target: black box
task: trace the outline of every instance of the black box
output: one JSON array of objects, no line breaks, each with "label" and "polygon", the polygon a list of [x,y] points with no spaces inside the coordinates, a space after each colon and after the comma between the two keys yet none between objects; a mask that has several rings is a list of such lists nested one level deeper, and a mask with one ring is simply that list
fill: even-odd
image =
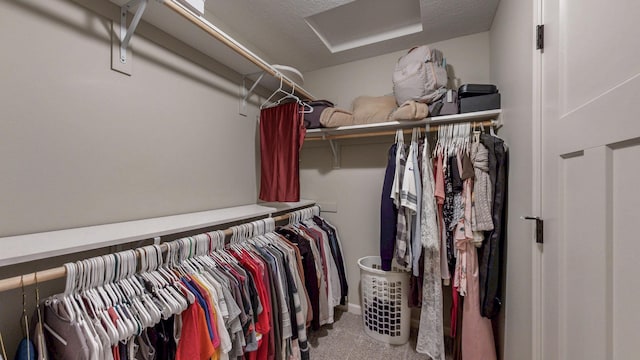
[{"label": "black box", "polygon": [[496,85],[490,84],[465,84],[460,86],[458,90],[458,97],[462,98],[485,95],[491,94],[498,93],[498,89]]},{"label": "black box", "polygon": [[500,93],[495,93],[486,95],[476,96],[461,98],[459,99],[460,105],[460,113],[466,113],[487,110],[500,109],[501,105],[501,100]]}]

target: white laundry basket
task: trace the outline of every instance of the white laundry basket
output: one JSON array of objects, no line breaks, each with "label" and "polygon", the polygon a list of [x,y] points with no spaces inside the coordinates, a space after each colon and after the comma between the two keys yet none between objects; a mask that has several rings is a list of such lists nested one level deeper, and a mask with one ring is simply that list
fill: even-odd
[{"label": "white laundry basket", "polygon": [[360,268],[361,280],[361,296],[363,320],[365,332],[374,339],[391,344],[403,344],[408,341],[410,330],[410,310],[408,305],[409,287],[409,273],[394,268],[390,271],[381,271],[381,260],[379,256],[368,256],[359,259],[358,264]]}]

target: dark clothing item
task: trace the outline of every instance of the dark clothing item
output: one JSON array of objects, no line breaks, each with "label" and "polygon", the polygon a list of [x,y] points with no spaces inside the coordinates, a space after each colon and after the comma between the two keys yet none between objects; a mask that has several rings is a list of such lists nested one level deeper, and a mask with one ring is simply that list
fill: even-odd
[{"label": "dark clothing item", "polygon": [[462,156],[462,168],[463,166],[461,177],[463,181],[467,179],[474,179],[475,177],[475,173],[473,165],[469,156],[465,153]]},{"label": "dark clothing item", "polygon": [[313,221],[328,235],[330,248],[332,255],[337,267],[340,283],[341,290],[340,305],[346,305],[348,296],[348,284],[346,276],[346,271],[340,245],[338,241],[337,230],[330,224],[323,219],[317,216],[314,216]]},{"label": "dark clothing item", "polygon": [[311,324],[311,328],[314,330],[318,330],[320,328],[319,317],[319,281],[316,273],[314,257],[309,242],[294,232],[285,228],[277,229],[277,232],[293,243],[297,245],[301,255],[304,273],[304,281],[311,304],[313,317]]},{"label": "dark clothing item", "polygon": [[459,296],[456,316],[456,320],[455,327],[460,330],[455,332],[454,338],[453,353],[452,360],[462,360],[462,323],[463,319],[464,297],[458,295],[456,290],[456,294],[453,296]]},{"label": "dark clothing item", "polygon": [[453,188],[453,193],[461,193],[463,189],[463,181],[461,177],[461,169],[458,168],[457,157],[453,156],[448,159],[449,160],[450,176]]},{"label": "dark clothing item", "polygon": [[19,344],[15,355],[14,360],[29,360],[36,359],[37,357],[36,351],[34,346],[32,342],[26,338],[23,338]]},{"label": "dark clothing item", "polygon": [[424,279],[422,274],[424,274],[424,250],[419,259],[419,272],[420,276],[410,276],[410,289],[408,301],[410,307],[421,308],[422,304],[423,287]]},{"label": "dark clothing item", "polygon": [[[445,227],[446,240],[445,238],[446,247],[447,263],[451,274],[453,274],[455,269],[455,249],[453,235],[453,231],[450,230],[453,222],[454,213],[455,209],[453,185],[451,177],[451,167],[449,164],[445,169],[444,175],[445,189],[445,195],[443,207],[443,220]],[[450,158],[445,161],[451,162]]]},{"label": "dark clothing item", "polygon": [[[175,360],[175,355],[178,348],[173,335],[174,325],[174,315],[166,320],[162,320],[154,326],[156,340],[155,347],[157,356],[157,360]],[[150,333],[150,341],[152,337]]]},{"label": "dark clothing item", "polygon": [[391,265],[394,253],[395,242],[396,238],[398,209],[395,206],[391,194],[395,173],[395,168],[397,144],[393,144],[390,148],[388,154],[388,162],[382,189],[380,228],[380,246],[381,266],[383,271],[391,271]]},{"label": "dark clothing item", "polygon": [[494,188],[492,218],[494,225],[494,229],[486,234],[484,243],[481,249],[481,255],[479,264],[480,296],[481,315],[485,317],[492,318],[499,314],[502,303],[501,282],[503,267],[503,251],[506,240],[506,209],[508,173],[508,153],[505,148],[503,140],[494,136],[482,134],[480,140],[489,152],[489,175]]},{"label": "dark clothing item", "polygon": [[260,110],[260,121],[261,174],[260,199],[266,201],[294,202],[299,201],[300,194],[299,171],[299,152],[302,146],[306,132],[299,109],[299,105],[294,102]]}]

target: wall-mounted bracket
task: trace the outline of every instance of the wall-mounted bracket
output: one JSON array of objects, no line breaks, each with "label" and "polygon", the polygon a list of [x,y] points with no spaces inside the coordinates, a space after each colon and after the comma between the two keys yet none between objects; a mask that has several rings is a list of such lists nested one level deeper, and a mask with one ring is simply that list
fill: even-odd
[{"label": "wall-mounted bracket", "polygon": [[246,84],[247,80],[249,80],[247,76],[243,77],[242,94],[242,98],[240,104],[239,110],[239,114],[243,116],[247,116],[247,102],[253,93],[255,89],[260,82],[263,78],[267,72],[261,72],[258,78],[256,79],[248,90],[246,88]]},{"label": "wall-mounted bracket", "polygon": [[[127,49],[130,41],[135,31],[147,6],[148,0],[132,0],[121,7],[120,16],[121,14],[120,23],[120,61],[122,64],[126,64],[128,60],[127,53]],[[139,5],[129,26],[127,26],[127,15],[130,9],[137,5]]]},{"label": "wall-mounted bracket", "polygon": [[333,161],[332,163],[333,169],[339,169],[340,167],[341,161],[341,150],[339,142],[333,139],[329,138],[328,140],[332,153],[333,157]]}]

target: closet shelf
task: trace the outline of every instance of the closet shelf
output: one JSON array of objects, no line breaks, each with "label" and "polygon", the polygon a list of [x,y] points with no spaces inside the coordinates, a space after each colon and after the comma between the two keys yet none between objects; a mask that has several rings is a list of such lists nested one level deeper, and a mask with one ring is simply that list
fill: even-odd
[{"label": "closet shelf", "polygon": [[302,200],[294,203],[262,203],[184,214],[139,220],[46,232],[0,238],[2,249],[0,253],[0,267],[95,249],[132,242],[230,223],[253,218],[271,216],[277,213],[310,206],[316,203],[310,200]]},{"label": "closet shelf", "polygon": [[397,129],[408,129],[430,125],[436,126],[449,124],[474,122],[498,127],[502,125],[499,119],[502,112],[502,109],[497,109],[460,114],[440,116],[436,117],[430,117],[417,121],[398,121],[358,125],[353,125],[330,128],[309,129],[306,132],[305,140],[328,140],[333,157],[332,161],[332,165],[334,169],[340,168],[340,144],[335,140],[354,138],[360,138],[376,136],[385,136],[394,135]]},{"label": "closet shelf", "polygon": [[267,86],[272,87],[275,83],[279,84],[279,79],[290,88],[295,88],[295,93],[300,97],[311,100],[316,98],[291,79],[283,74],[275,67],[260,57],[209,21],[204,17],[194,13],[186,7],[175,0],[159,0],[155,1],[143,0],[109,0],[125,9],[133,11],[138,8],[133,6],[126,8],[127,4],[133,5],[139,2],[148,3],[142,15],[142,20],[166,32],[186,44],[200,51],[233,70],[246,77],[261,72],[278,79],[278,81],[267,83]]},{"label": "closet shelf", "polygon": [[362,138],[371,134],[384,133],[400,129],[405,129],[425,126],[426,125],[440,125],[471,122],[484,122],[498,119],[502,111],[501,109],[460,114],[440,116],[436,117],[430,117],[417,121],[398,121],[358,125],[351,125],[332,128],[326,128],[310,129],[306,131],[306,140],[330,140],[339,136],[346,135],[363,135]]}]

